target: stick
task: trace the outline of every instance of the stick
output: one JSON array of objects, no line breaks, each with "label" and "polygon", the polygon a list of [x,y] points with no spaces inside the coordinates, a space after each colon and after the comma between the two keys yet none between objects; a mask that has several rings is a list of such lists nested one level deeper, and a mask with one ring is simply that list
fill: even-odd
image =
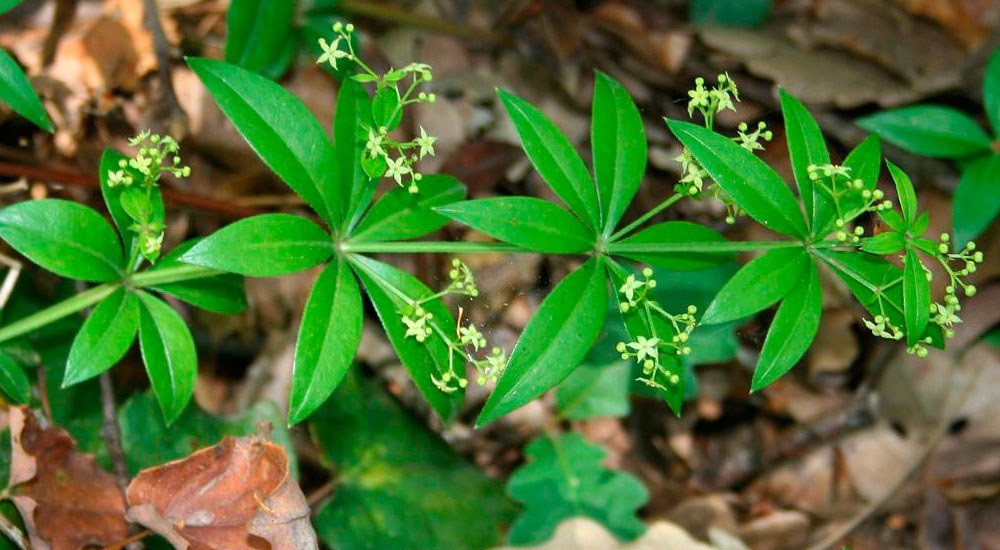
[{"label": "stick", "polygon": [[109,370],[103,372],[99,375],[102,410],[102,427],[101,434],[109,453],[111,459],[116,482],[124,496],[128,481],[127,465],[124,451],[121,444],[121,431],[117,418],[113,387]]}]

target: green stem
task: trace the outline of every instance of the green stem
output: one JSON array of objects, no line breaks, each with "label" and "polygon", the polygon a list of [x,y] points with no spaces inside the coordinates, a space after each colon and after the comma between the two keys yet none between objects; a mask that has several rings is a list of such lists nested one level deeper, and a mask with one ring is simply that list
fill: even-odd
[{"label": "green stem", "polygon": [[503,243],[446,242],[442,241],[407,241],[405,242],[388,242],[368,243],[360,242],[354,243],[350,242],[340,243],[340,250],[344,253],[420,253],[424,252],[443,253],[536,253],[514,245]]},{"label": "green stem", "polygon": [[662,253],[726,253],[804,247],[804,243],[797,241],[768,241],[746,242],[714,241],[706,242],[676,242],[654,243],[613,243],[609,245],[608,250],[611,254]]},{"label": "green stem", "polygon": [[80,311],[97,303],[110,295],[122,285],[118,282],[103,284],[92,288],[22,319],[0,328],[0,342],[7,341],[30,332],[72,314]]},{"label": "green stem", "polygon": [[658,205],[634,221],[624,228],[612,235],[609,240],[612,242],[616,241],[623,236],[627,234],[679,200],[685,196],[681,194],[676,193],[669,197]]},{"label": "green stem", "polygon": [[224,272],[204,267],[192,265],[178,265],[178,266],[163,268],[135,274],[130,279],[132,285],[140,288],[181,281],[208,277],[221,274]]}]

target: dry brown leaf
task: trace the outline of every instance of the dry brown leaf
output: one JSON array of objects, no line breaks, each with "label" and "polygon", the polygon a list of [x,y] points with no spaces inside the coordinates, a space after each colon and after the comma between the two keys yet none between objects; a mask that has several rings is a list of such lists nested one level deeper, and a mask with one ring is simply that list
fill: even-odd
[{"label": "dry brown leaf", "polygon": [[75,443],[66,431],[59,428],[42,428],[33,414],[25,408],[10,408],[10,422],[12,449],[9,485],[12,493],[11,499],[20,512],[34,550],[75,550],[89,546],[106,546],[124,539],[128,535],[124,500],[113,476],[99,467],[92,456],[75,451]]},{"label": "dry brown leaf", "polygon": [[304,550],[317,548],[316,537],[309,520],[309,507],[299,487],[289,475],[288,460],[282,448],[257,436],[244,438],[227,437],[215,446],[203,449],[184,459],[141,471],[127,488],[128,518],[162,535],[178,550]]}]

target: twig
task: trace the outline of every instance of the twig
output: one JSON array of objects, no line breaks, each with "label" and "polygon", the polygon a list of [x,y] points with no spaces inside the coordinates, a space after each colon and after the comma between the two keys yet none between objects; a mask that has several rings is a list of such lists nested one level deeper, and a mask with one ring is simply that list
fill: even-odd
[{"label": "twig", "polygon": [[[157,62],[158,76],[160,81],[164,102],[170,113],[170,121],[167,129],[170,134],[176,136],[186,134],[186,115],[180,105],[173,87],[170,72],[170,45],[163,30],[156,0],[143,0],[144,18],[144,24],[152,35],[154,52]],[[173,127],[175,124],[181,127]]]},{"label": "twig", "polygon": [[[960,392],[955,395],[959,398],[952,404],[946,399],[936,423],[927,435],[923,446],[918,453],[903,469],[901,474],[889,487],[882,496],[872,501],[845,524],[830,535],[809,547],[805,550],[827,550],[849,535],[893,498],[927,459],[947,433],[952,418],[961,406],[974,386],[982,366],[986,362],[979,361]],[[955,369],[951,369],[949,373],[948,381],[949,395]]]},{"label": "twig", "polygon": [[50,424],[54,424],[49,396],[47,386],[47,379],[46,368],[44,364],[40,362],[36,365],[36,375],[39,392],[40,401],[43,414]]},{"label": "twig", "polygon": [[57,0],[53,17],[52,25],[43,45],[42,62],[43,67],[48,67],[53,63],[58,47],[59,42],[69,27],[75,17],[78,0]]},{"label": "twig", "polygon": [[[89,175],[57,168],[48,168],[23,164],[0,162],[0,176],[15,177],[26,177],[30,179],[60,183],[66,185],[98,190],[100,186],[98,179]],[[205,196],[192,194],[161,187],[162,194],[166,202],[180,206],[185,206],[205,211],[213,212],[235,218],[241,218],[261,213],[261,211],[241,206],[231,201],[224,201]]]},{"label": "twig", "polygon": [[0,530],[21,550],[31,550],[31,545],[22,531],[2,513],[0,513]]},{"label": "twig", "polygon": [[128,482],[127,464],[124,451],[121,444],[121,431],[118,421],[113,387],[110,372],[105,370],[99,376],[102,411],[102,425],[101,434],[108,450],[117,484],[124,495]]},{"label": "twig", "polygon": [[314,509],[318,504],[324,500],[334,492],[337,483],[335,478],[331,478],[331,479],[307,495],[307,502],[310,508]]},{"label": "twig", "polygon": [[0,263],[9,267],[8,271],[0,285],[0,311],[5,306],[11,295],[22,269],[22,264],[15,259],[0,253]]},{"label": "twig", "polygon": [[119,550],[139,541],[152,534],[150,530],[143,530],[123,540],[103,548],[100,550]]}]

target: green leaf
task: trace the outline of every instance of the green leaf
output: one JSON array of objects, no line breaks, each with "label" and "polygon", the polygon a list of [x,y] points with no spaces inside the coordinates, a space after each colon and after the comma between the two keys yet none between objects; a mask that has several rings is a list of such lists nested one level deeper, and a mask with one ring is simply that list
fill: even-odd
[{"label": "green leaf", "polygon": [[765,22],[770,15],[772,7],[772,0],[691,0],[690,9],[691,20],[695,25],[712,26],[747,27],[755,27]]},{"label": "green leaf", "polygon": [[[843,166],[850,169],[850,177],[854,180],[862,180],[865,189],[873,192],[878,182],[881,166],[881,143],[877,134],[870,134],[853,149],[844,160]],[[863,208],[866,201],[860,194],[853,193],[842,198],[841,207],[845,214],[845,218],[850,218],[853,214]],[[832,216],[816,233],[819,237],[827,235],[834,229],[834,220]]]},{"label": "green leaf", "polygon": [[918,206],[915,191],[912,183],[908,175],[890,161],[886,161],[891,176],[894,180],[904,223],[907,228],[913,225],[917,218]]},{"label": "green leaf", "polygon": [[822,310],[822,292],[818,272],[814,263],[810,260],[803,271],[801,277],[780,304],[766,337],[752,381],[752,391],[757,391],[772,383],[791,369],[806,352],[817,334]]},{"label": "green leaf", "polygon": [[861,249],[872,254],[887,255],[903,250],[906,244],[901,234],[896,232],[886,232],[863,239]]},{"label": "green leaf", "polygon": [[592,110],[591,144],[593,153],[594,174],[604,221],[604,236],[610,235],[626,210],[640,185],[646,168],[647,154],[646,136],[638,109],[625,88],[604,73],[597,71],[595,75],[595,85]]},{"label": "green leaf", "polygon": [[375,187],[375,180],[365,173],[362,161],[367,136],[362,126],[372,126],[371,101],[365,88],[352,78],[343,81],[338,95],[334,125],[334,132],[338,170],[338,185],[344,229],[357,222],[367,206]]},{"label": "green leaf", "polygon": [[[905,332],[905,323],[902,305],[904,301],[902,280],[904,275],[901,270],[879,256],[862,252],[818,250],[817,253],[847,286],[855,297],[873,316],[882,314],[878,306],[881,301],[885,314],[894,326]],[[931,322],[921,336],[921,340],[930,336],[932,346],[939,348],[945,347],[941,328]]]},{"label": "green leaf", "polygon": [[685,122],[670,120],[667,123],[673,133],[702,165],[716,183],[742,208],[753,218],[770,229],[787,235],[804,238],[808,233],[800,208],[791,191],[776,172],[762,160],[729,139],[703,127]]},{"label": "green leaf", "polygon": [[[661,366],[665,368],[668,375],[678,375],[679,384],[661,384],[661,388],[646,386],[636,380],[643,376],[640,365],[636,364],[633,370],[636,382],[633,386],[641,388],[642,392],[655,395],[663,399],[675,414],[680,416],[685,394],[684,366],[678,356],[664,353],[659,356]],[[617,341],[604,343],[612,351],[619,341],[635,341],[639,335],[650,339],[655,332],[657,338],[669,339],[677,334],[674,326],[661,317],[654,315],[650,324],[634,307],[625,312],[615,307],[619,314],[617,318],[621,320],[626,332],[626,338],[621,338]],[[607,265],[614,292],[618,292],[628,275],[637,275],[634,270],[625,267],[613,261],[608,261]],[[686,308],[688,304],[683,304],[680,308]],[[614,359],[620,361],[620,355]]]},{"label": "green leaf", "polygon": [[857,124],[863,128],[879,134],[882,138],[907,151],[924,156],[946,158],[957,158],[989,153],[990,139],[977,123],[966,115],[952,108],[934,105],[917,105],[882,112],[858,119]]},{"label": "green leaf", "polygon": [[983,99],[984,107],[995,137],[1000,137],[1000,48],[997,48],[989,59],[985,71],[983,83]]},{"label": "green leaf", "polygon": [[958,247],[980,235],[1000,213],[1000,155],[990,155],[973,160],[964,168],[954,193],[952,204],[953,208],[954,242]]},{"label": "green leaf", "polygon": [[167,425],[172,424],[184,410],[192,396],[197,374],[197,359],[194,341],[191,334],[180,315],[170,306],[161,300],[140,290],[138,294],[141,302],[139,330],[142,356],[153,391],[158,401]]},{"label": "green leaf", "polygon": [[499,89],[498,94],[512,120],[527,155],[538,172],[555,194],[575,213],[589,225],[596,229],[600,227],[601,217],[595,188],[587,169],[576,150],[561,131],[540,111],[522,99]]},{"label": "green leaf", "polygon": [[798,99],[789,94],[783,89],[779,89],[780,100],[786,132],[786,140],[795,181],[805,208],[807,221],[815,231],[827,225],[836,212],[832,199],[824,190],[815,187],[809,176],[808,166],[813,165],[824,165],[830,163],[830,157],[820,128],[809,112]]},{"label": "green leaf", "polygon": [[[219,275],[151,286],[153,290],[165,293],[205,310],[225,314],[238,314],[244,311],[247,305],[242,276],[231,274],[221,274]],[[180,259],[183,255],[202,239],[198,238],[187,241],[177,246],[150,268],[149,272],[185,265]]]},{"label": "green leaf", "polygon": [[[619,242],[621,244],[629,244],[646,243],[650,244],[724,242],[725,238],[712,229],[691,222],[674,221],[655,224]],[[733,255],[729,252],[714,253],[700,252],[614,252],[619,255],[665,269],[678,270],[695,270],[713,267],[730,260]]]},{"label": "green leaf", "polygon": [[277,84],[257,74],[235,66],[215,60],[200,58],[187,58],[188,64],[201,80],[223,112],[257,154],[292,190],[298,194],[324,219],[334,227],[341,217],[337,173],[338,169],[333,149],[319,123],[298,98]]},{"label": "green leaf", "polygon": [[542,437],[529,444],[525,451],[528,463],[513,474],[507,482],[507,492],[513,498],[523,503],[525,509],[512,526],[509,537],[510,545],[536,545],[550,538],[559,522],[571,517],[584,516],[600,522],[619,538],[631,540],[645,531],[645,526],[636,516],[636,511],[648,501],[648,493],[639,480],[627,473],[606,470],[601,465],[605,455],[602,448],[587,443],[579,433],[569,433],[553,437]]},{"label": "green leaf", "polygon": [[179,258],[183,262],[253,277],[274,277],[310,268],[327,260],[333,253],[333,243],[329,235],[320,227],[306,218],[288,214],[262,214],[243,219],[224,227],[198,242]]},{"label": "green leaf", "polygon": [[297,340],[293,365],[289,411],[289,424],[296,424],[311,414],[331,395],[350,368],[360,340],[363,315],[360,291],[353,275],[343,259],[337,259],[324,268],[314,284],[304,310]]},{"label": "green leaf", "polygon": [[9,401],[16,403],[21,403],[26,404],[31,402],[31,385],[21,366],[17,360],[5,351],[0,350],[0,389]]},{"label": "green leaf", "polygon": [[117,281],[122,275],[123,260],[121,246],[113,229],[103,217],[92,209],[80,204],[59,199],[43,199],[21,202],[0,210],[0,236],[13,248],[44,269],[65,277],[95,282]]},{"label": "green leaf", "polygon": [[445,205],[461,200],[465,197],[465,186],[454,177],[443,175],[427,175],[420,182],[420,191],[414,194],[401,187],[395,187],[380,198],[371,208],[351,235],[351,242],[380,242],[404,240],[418,237],[431,233],[444,226],[449,221],[446,217],[434,211],[434,207]]},{"label": "green leaf", "polygon": [[563,253],[581,253],[593,250],[596,234],[576,217],[555,204],[536,198],[515,196],[511,197],[496,197],[456,202],[434,209],[439,213],[502,241],[538,252]]},{"label": "green leaf", "polygon": [[630,361],[619,361],[609,365],[597,365],[583,364],[571,373],[555,390],[556,404],[560,417],[569,420],[582,420],[601,417],[623,417],[628,415],[630,409],[629,392],[632,371]]},{"label": "green leaf", "polygon": [[34,91],[29,80],[11,56],[4,51],[0,50],[0,101],[6,104],[13,110],[40,128],[50,133],[53,131],[51,123],[40,100]]},{"label": "green leaf", "polygon": [[908,250],[904,259],[903,282],[903,304],[905,324],[908,345],[912,346],[916,344],[925,330],[929,321],[930,295],[929,282],[924,269],[915,252],[912,248]]},{"label": "green leaf", "polygon": [[397,127],[401,120],[402,115],[401,100],[399,92],[395,85],[390,84],[378,89],[372,101],[372,114],[374,122],[377,127],[385,127],[390,132]]},{"label": "green leaf", "polygon": [[[502,535],[514,514],[514,505],[504,496],[501,483],[487,476],[459,456],[423,424],[412,417],[379,385],[355,371],[347,376],[334,396],[312,416],[311,431],[325,465],[336,472],[337,488],[332,498],[319,504],[312,522],[326,547],[344,550],[423,550],[427,549],[476,550],[498,546]],[[469,499],[475,499],[475,510],[470,514]]]},{"label": "green leaf", "polygon": [[[129,229],[133,222],[122,206],[121,201],[121,195],[126,187],[122,185],[111,187],[109,183],[109,173],[124,169],[119,166],[119,161],[128,160],[124,155],[111,148],[106,148],[101,156],[99,170],[99,179],[101,191],[107,208],[122,240],[125,245],[125,251],[129,252],[137,239],[137,235]],[[141,181],[141,177],[130,167],[123,168],[130,173],[135,173],[136,181]]]},{"label": "green leaf", "polygon": [[704,324],[716,324],[739,319],[752,315],[770,306],[786,296],[796,282],[809,262],[809,254],[802,248],[785,248],[771,250],[749,262],[738,271],[721,290],[707,309],[700,322]]},{"label": "green leaf", "polygon": [[[294,47],[292,40],[292,21],[295,9],[295,3],[288,0],[243,0],[231,3],[227,15],[227,32],[225,48],[225,62],[262,74],[267,69],[275,78],[284,72],[281,66],[287,67],[287,61],[290,57],[287,51],[290,44]],[[279,68],[274,68],[274,64],[283,58],[287,60],[283,63],[278,63]]]},{"label": "green leaf", "polygon": [[122,358],[131,346],[139,326],[139,304],[133,292],[123,289],[119,289],[99,303],[87,318],[73,340],[67,363],[63,387],[73,385],[93,377],[110,368]]},{"label": "green leaf", "polygon": [[461,354],[449,352],[448,345],[441,339],[441,334],[453,334],[456,322],[439,298],[425,302],[421,306],[434,316],[430,323],[437,331],[421,344],[414,338],[404,337],[405,330],[400,309],[409,304],[407,300],[420,300],[430,296],[434,293],[420,281],[407,273],[387,264],[361,256],[354,255],[349,258],[371,301],[393,347],[417,387],[440,417],[446,422],[451,421],[457,413],[461,403],[462,396],[460,392],[446,393],[437,388],[432,377],[439,377],[449,370],[449,360],[462,364],[466,361]]},{"label": "green leaf", "polygon": [[581,362],[600,333],[607,307],[606,277],[599,258],[593,258],[564,278],[547,296],[528,323],[511,353],[507,366],[485,405],[477,421],[478,427],[527,403],[566,378]]},{"label": "green leaf", "polygon": [[[20,4],[22,0],[0,0],[0,16],[16,7]],[[2,477],[1,479],[6,479],[6,477]]]},{"label": "green leaf", "polygon": [[274,403],[269,401],[260,401],[240,413],[222,416],[209,414],[195,404],[184,409],[174,422],[168,425],[163,419],[154,395],[149,391],[134,394],[118,409],[118,418],[122,434],[122,446],[126,456],[129,474],[134,475],[140,470],[160,465],[169,461],[185,458],[195,450],[216,444],[225,436],[243,437],[253,435],[262,421],[271,424],[271,440],[285,449],[293,479],[298,477],[298,467],[295,451],[282,414]]}]

